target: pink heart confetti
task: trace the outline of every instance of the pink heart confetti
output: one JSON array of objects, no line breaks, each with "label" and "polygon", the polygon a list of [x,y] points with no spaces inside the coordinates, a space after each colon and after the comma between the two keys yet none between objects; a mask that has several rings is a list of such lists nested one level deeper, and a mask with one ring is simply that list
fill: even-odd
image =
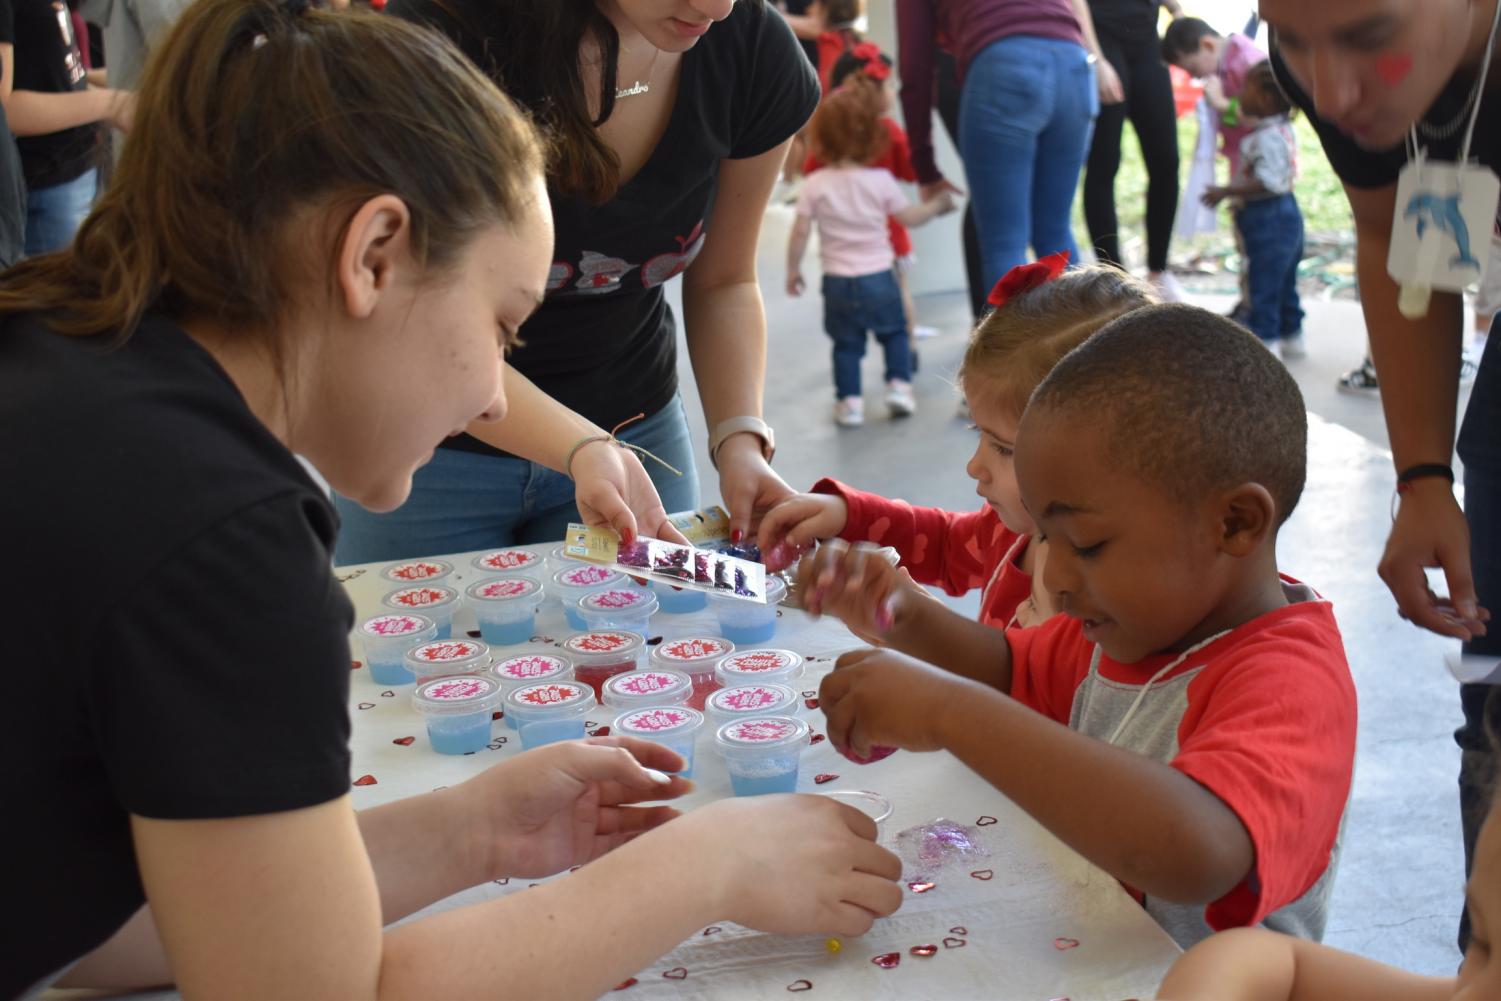
[{"label": "pink heart confetti", "polygon": [[811,733],[810,740],[810,744],[819,744],[827,739],[823,733]]},{"label": "pink heart confetti", "polygon": [[413,735],[393,739],[392,743],[401,746],[411,746],[415,739]]},{"label": "pink heart confetti", "polygon": [[497,721],[503,718],[503,711],[496,711],[492,713],[492,721]]},{"label": "pink heart confetti", "polygon": [[610,735],[611,729],[609,726],[602,726],[588,732],[590,737],[604,737]]},{"label": "pink heart confetti", "polygon": [[812,982],[805,979],[799,979],[786,986],[786,990],[790,992],[801,992],[811,990],[813,986]]},{"label": "pink heart confetti", "polygon": [[912,947],[909,951],[911,955],[922,958],[928,958],[936,954],[938,950],[938,946],[934,944],[926,944]]},{"label": "pink heart confetti", "polygon": [[943,944],[946,949],[961,948],[968,944],[965,939],[956,937],[944,937]]},{"label": "pink heart confetti", "polygon": [[469,630],[466,634],[471,638],[480,638],[482,634],[480,630],[476,629],[474,630]]},{"label": "pink heart confetti", "polygon": [[956,926],[949,929],[949,933],[956,935],[968,935],[968,930],[964,926]]},{"label": "pink heart confetti", "polygon": [[883,969],[893,969],[899,965],[901,959],[901,955],[898,951],[874,956],[871,961],[874,964]]},{"label": "pink heart confetti", "polygon": [[351,669],[354,670],[360,669],[363,667],[363,663],[358,660],[353,660],[351,665]]},{"label": "pink heart confetti", "polygon": [[1053,940],[1053,944],[1054,948],[1060,951],[1064,951],[1076,948],[1080,945],[1079,940],[1067,937],[1058,937]]},{"label": "pink heart confetti", "polygon": [[676,967],[663,972],[662,976],[669,979],[680,980],[685,979],[688,974],[686,968],[680,967]]},{"label": "pink heart confetti", "polygon": [[989,826],[998,823],[997,818],[986,815],[978,818],[976,822],[977,826]]},{"label": "pink heart confetti", "polygon": [[930,881],[914,881],[908,883],[908,887],[913,893],[918,894],[924,893],[934,888],[936,884]]},{"label": "pink heart confetti", "polygon": [[987,881],[993,879],[994,873],[992,869],[983,869],[970,872],[971,877],[983,881]]},{"label": "pink heart confetti", "polygon": [[818,709],[819,705],[819,700],[816,698],[808,698],[804,700],[806,708],[810,710]]},{"label": "pink heart confetti", "polygon": [[823,773],[815,775],[814,780],[816,784],[824,784],[839,778],[839,775],[832,773]]},{"label": "pink heart confetti", "polygon": [[637,978],[632,977],[624,981],[612,989],[617,991],[624,990],[633,986],[639,982]]}]

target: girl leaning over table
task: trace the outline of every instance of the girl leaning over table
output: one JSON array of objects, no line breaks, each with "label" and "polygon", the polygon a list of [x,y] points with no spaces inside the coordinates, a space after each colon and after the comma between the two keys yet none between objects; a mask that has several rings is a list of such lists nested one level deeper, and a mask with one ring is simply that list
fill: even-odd
[{"label": "girl leaning over table", "polygon": [[[125,989],[174,982],[185,996],[597,996],[705,924],[726,919],[775,932],[857,934],[900,902],[898,859],[874,844],[875,825],[856,811],[817,796],[719,802],[682,817],[662,804],[687,790],[676,754],[626,739],[569,742],[514,757],[462,784],[358,813],[349,805],[349,602],[329,568],[337,521],[325,497],[292,457],[308,457],[340,493],[380,510],[402,503],[413,473],[443,437],[475,420],[530,422],[523,406],[508,416],[500,356],[543,293],[552,238],[538,138],[512,105],[439,36],[376,14],[328,14],[295,0],[202,0],[186,12],[146,69],[137,120],[112,184],[67,251],[26,261],[0,279],[0,549],[36,575],[6,574],[0,601],[35,640],[7,734],[16,750],[0,766],[0,792],[9,816],[0,844],[13,865],[3,903],[16,920],[0,938],[0,998],[52,985]],[[568,878],[382,932],[383,926],[463,888],[505,876],[535,877],[580,865]]]}]

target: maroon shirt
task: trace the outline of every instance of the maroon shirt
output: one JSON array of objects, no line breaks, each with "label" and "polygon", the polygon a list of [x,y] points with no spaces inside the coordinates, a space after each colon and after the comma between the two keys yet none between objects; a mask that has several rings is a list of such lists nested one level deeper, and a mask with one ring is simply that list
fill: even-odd
[{"label": "maroon shirt", "polygon": [[955,56],[961,81],[974,57],[995,41],[1009,36],[1022,35],[1068,41],[1083,45],[1083,35],[1070,0],[897,0],[897,17],[902,106],[910,142],[912,161],[920,182],[926,184],[942,179],[934,158],[931,123],[935,80],[934,44],[941,36]]}]

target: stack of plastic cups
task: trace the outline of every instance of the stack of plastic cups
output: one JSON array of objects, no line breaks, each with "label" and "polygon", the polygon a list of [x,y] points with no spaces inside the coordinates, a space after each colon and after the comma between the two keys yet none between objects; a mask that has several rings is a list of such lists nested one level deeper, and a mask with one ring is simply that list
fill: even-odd
[{"label": "stack of plastic cups", "polygon": [[598,706],[594,693],[586,684],[564,681],[525,686],[514,690],[504,697],[504,714],[514,721],[524,750],[559,741],[583,738],[587,718]]},{"label": "stack of plastic cups", "polygon": [[514,645],[527,642],[535,632],[536,615],[545,595],[540,581],[532,577],[518,575],[481,580],[468,587],[465,592],[466,602],[474,613],[483,639],[492,646]]},{"label": "stack of plastic cups", "polygon": [[422,683],[413,694],[413,705],[425,718],[429,740],[434,750],[440,753],[455,755],[473,753],[484,749],[490,742],[493,713],[501,704],[502,695],[499,683],[492,678],[482,675],[459,675],[439,678]]},{"label": "stack of plastic cups", "polygon": [[612,732],[618,735],[628,736],[659,743],[680,755],[685,762],[684,767],[677,773],[685,777],[692,777],[694,762],[695,738],[704,723],[704,714],[681,704],[627,710],[615,718]]},{"label": "stack of plastic cups", "polygon": [[688,705],[696,709],[703,709],[707,695],[719,687],[714,674],[718,662],[735,651],[735,645],[724,638],[699,636],[666,641],[653,650],[651,658],[654,667],[680,671],[692,677],[694,689]]},{"label": "stack of plastic cups", "polygon": [[625,582],[625,576],[619,572],[602,566],[591,564],[581,564],[561,569],[554,574],[548,592],[556,596],[564,612],[569,626],[574,629],[585,630],[589,628],[579,610],[579,601],[589,594],[622,586]]},{"label": "stack of plastic cups", "polygon": [[747,599],[715,594],[709,596],[708,602],[718,619],[721,634],[741,647],[754,646],[770,642],[776,633],[778,605],[786,594],[786,583],[779,577],[770,574],[766,578],[766,604]]},{"label": "stack of plastic cups", "polygon": [[[537,653],[520,655],[493,664],[488,672],[501,684],[503,694],[507,695],[517,688],[549,682],[574,681],[574,669],[571,661],[554,655]],[[508,713],[505,717],[505,725],[512,729],[516,728],[515,722]]]},{"label": "stack of plastic cups", "polygon": [[445,676],[475,674],[481,673],[489,667],[491,658],[488,645],[477,640],[461,639],[447,639],[434,641],[419,645],[408,651],[404,658],[404,666],[419,682]]},{"label": "stack of plastic cups", "polygon": [[442,585],[424,584],[391,592],[382,599],[383,606],[399,612],[415,612],[430,618],[437,627],[437,639],[450,638],[453,614],[459,603],[459,594],[455,589]]},{"label": "stack of plastic cups", "polygon": [[540,576],[544,571],[543,558],[530,550],[514,548],[489,552],[476,557],[472,560],[472,566],[481,574],[491,576],[511,576],[521,574]]},{"label": "stack of plastic cups", "polygon": [[415,614],[385,614],[376,616],[363,622],[358,630],[365,652],[365,658],[370,678],[378,684],[387,686],[411,684],[417,679],[405,668],[404,655],[415,646],[434,640],[437,635],[437,627],[428,617]]},{"label": "stack of plastic cups", "polygon": [[645,666],[645,637],[638,633],[615,630],[603,630],[576,634],[563,642],[563,653],[573,662],[576,679],[593,688],[597,698],[602,695],[602,686],[609,677]]},{"label": "stack of plastic cups", "polygon": [[800,696],[794,689],[780,684],[747,684],[734,687],[722,688],[712,693],[705,702],[705,711],[716,727],[735,720],[769,716],[797,716]]},{"label": "stack of plastic cups", "polygon": [[716,748],[725,759],[735,796],[743,796],[795,792],[801,753],[808,744],[809,728],[806,722],[792,717],[762,716],[749,719],[731,721],[720,726],[715,735]]}]

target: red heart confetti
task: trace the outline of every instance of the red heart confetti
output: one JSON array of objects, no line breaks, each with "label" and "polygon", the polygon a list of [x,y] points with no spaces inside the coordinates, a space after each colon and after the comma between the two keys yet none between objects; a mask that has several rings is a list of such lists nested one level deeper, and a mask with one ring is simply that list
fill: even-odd
[{"label": "red heart confetti", "polygon": [[983,881],[987,881],[993,878],[994,873],[992,869],[983,869],[970,872],[971,877]]},{"label": "red heart confetti", "polygon": [[848,749],[841,753],[848,759],[858,764],[864,765],[878,762],[895,753],[898,748],[878,745],[871,749],[869,756],[863,757]]},{"label": "red heart confetti", "polygon": [[810,740],[810,744],[817,744],[822,742],[827,739],[823,733],[811,733]]},{"label": "red heart confetti", "polygon": [[477,629],[473,630],[469,630],[466,634],[471,638],[480,638],[482,635],[481,631]]},{"label": "red heart confetti", "polygon": [[955,937],[944,937],[943,944],[946,949],[960,948],[964,947],[967,943],[966,939]]},{"label": "red heart confetti", "polygon": [[823,784],[835,780],[840,777],[836,774],[830,773],[815,774],[814,780],[816,784]]},{"label": "red heart confetti", "polygon": [[801,693],[805,699],[811,699],[816,697],[817,693],[818,692],[809,690]]},{"label": "red heart confetti", "polygon": [[492,713],[492,721],[497,721],[503,718],[503,711],[496,711]]},{"label": "red heart confetti", "polygon": [[949,929],[949,933],[956,935],[968,935],[968,930],[964,926],[956,926]]},{"label": "red heart confetti", "polygon": [[392,743],[401,746],[411,746],[415,739],[413,735],[393,739]]},{"label": "red heart confetti", "polygon": [[610,735],[611,729],[609,726],[602,726],[588,732],[591,737],[604,737]]},{"label": "red heart confetti", "polygon": [[375,703],[362,702],[357,705],[358,710],[367,710],[371,709],[375,707]]},{"label": "red heart confetti", "polygon": [[978,818],[976,822],[977,826],[989,826],[998,823],[997,818],[986,815]]},{"label": "red heart confetti", "polygon": [[883,969],[892,969],[899,965],[901,959],[901,955],[898,951],[874,956],[871,961],[874,964]]},{"label": "red heart confetti", "polygon": [[1067,937],[1058,937],[1053,940],[1053,944],[1054,948],[1060,951],[1064,951],[1076,948],[1080,945],[1079,940]]},{"label": "red heart confetti", "polygon": [[362,662],[358,660],[353,660],[351,665],[351,669],[354,670],[360,669],[364,666]]},{"label": "red heart confetti", "polygon": [[639,979],[633,977],[624,981],[620,984],[616,986],[613,990],[618,991],[627,989],[637,984]]},{"label": "red heart confetti", "polygon": [[381,697],[389,698],[393,698],[395,696],[395,692],[392,690],[388,690],[381,693]]},{"label": "red heart confetti", "polygon": [[663,972],[662,977],[670,979],[681,980],[686,978],[688,971],[682,967],[677,967]]},{"label": "red heart confetti", "polygon": [[934,944],[926,944],[912,947],[909,951],[911,955],[922,958],[928,958],[936,954],[938,950],[938,946]]},{"label": "red heart confetti", "polygon": [[811,982],[805,979],[800,979],[786,986],[786,990],[790,992],[801,992],[811,990],[813,986]]},{"label": "red heart confetti", "polygon": [[722,932],[722,928],[718,926],[709,926],[703,931],[702,935],[705,937]]},{"label": "red heart confetti", "polygon": [[908,887],[913,893],[918,894],[924,893],[934,888],[936,884],[930,881],[914,881],[908,883]]},{"label": "red heart confetti", "polygon": [[812,710],[819,708],[819,700],[816,698],[807,698],[805,701],[805,705],[807,709]]},{"label": "red heart confetti", "polygon": [[377,784],[376,778],[372,775],[368,774],[354,780],[352,786],[362,787]]}]

